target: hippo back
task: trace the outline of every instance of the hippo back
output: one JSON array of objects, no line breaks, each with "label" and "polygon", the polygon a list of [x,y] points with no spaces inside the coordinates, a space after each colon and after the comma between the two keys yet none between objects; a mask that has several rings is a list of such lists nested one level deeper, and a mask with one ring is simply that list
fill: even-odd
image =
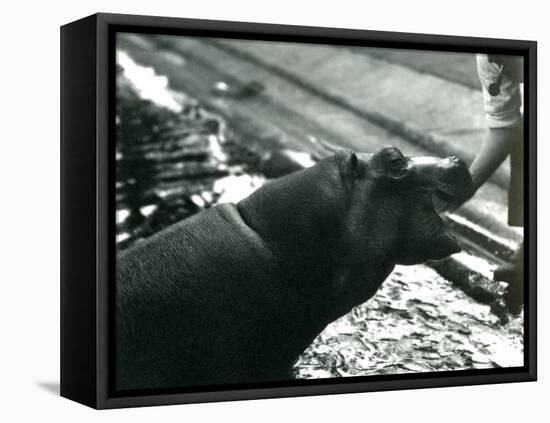
[{"label": "hippo back", "polygon": [[277,302],[275,259],[261,238],[243,222],[235,205],[225,204],[204,211],[170,227],[117,256],[117,325],[116,338],[117,384],[120,389],[147,388],[208,384],[231,381],[235,372],[237,380],[248,379],[235,363],[255,361],[266,329],[273,330],[272,317],[278,310],[270,310]]}]

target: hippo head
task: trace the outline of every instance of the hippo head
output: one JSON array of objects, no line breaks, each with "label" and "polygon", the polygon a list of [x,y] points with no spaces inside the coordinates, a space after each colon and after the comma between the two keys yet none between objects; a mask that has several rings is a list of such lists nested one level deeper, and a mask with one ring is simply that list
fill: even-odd
[{"label": "hippo head", "polygon": [[370,251],[377,250],[397,264],[415,264],[434,259],[441,259],[460,251],[457,240],[447,232],[443,221],[436,211],[434,205],[434,196],[444,201],[462,202],[473,193],[473,186],[470,174],[465,163],[455,157],[441,158],[425,157],[406,157],[396,147],[386,147],[374,154],[347,152],[339,154],[341,174],[348,187],[348,236],[355,238],[355,246],[361,244]]}]

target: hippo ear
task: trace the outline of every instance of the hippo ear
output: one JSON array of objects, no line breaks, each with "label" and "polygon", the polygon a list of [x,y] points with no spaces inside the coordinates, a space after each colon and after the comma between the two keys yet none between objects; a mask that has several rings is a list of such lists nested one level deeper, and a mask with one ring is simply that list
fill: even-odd
[{"label": "hippo ear", "polygon": [[353,152],[349,152],[349,155],[346,161],[346,169],[349,175],[350,175],[357,178],[364,176],[364,170],[361,165],[361,163],[356,153],[352,151]]},{"label": "hippo ear", "polygon": [[350,170],[354,173],[356,173],[358,168],[359,164],[357,156],[353,151],[350,155],[349,162],[349,166]]},{"label": "hippo ear", "polygon": [[406,157],[402,154],[400,150],[392,146],[385,147],[378,151],[373,157],[373,165],[378,172],[393,179],[399,179],[405,176],[408,172],[408,163]]}]

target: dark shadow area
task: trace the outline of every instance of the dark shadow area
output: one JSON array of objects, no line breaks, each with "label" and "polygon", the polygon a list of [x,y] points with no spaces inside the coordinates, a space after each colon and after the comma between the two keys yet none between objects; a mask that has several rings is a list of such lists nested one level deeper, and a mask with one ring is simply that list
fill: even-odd
[{"label": "dark shadow area", "polygon": [[60,383],[57,381],[51,381],[49,382],[37,382],[36,385],[46,391],[57,396],[61,395],[60,394]]}]

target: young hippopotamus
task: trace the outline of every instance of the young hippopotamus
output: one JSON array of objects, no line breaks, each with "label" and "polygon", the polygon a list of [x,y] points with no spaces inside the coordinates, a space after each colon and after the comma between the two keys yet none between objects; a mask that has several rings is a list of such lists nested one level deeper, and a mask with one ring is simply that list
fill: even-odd
[{"label": "young hippopotamus", "polygon": [[160,388],[285,380],[291,379],[291,369],[298,357],[328,324],[373,296],[396,264],[410,265],[446,257],[460,250],[456,240],[446,232],[442,220],[435,211],[432,201],[434,195],[455,199],[466,198],[472,193],[472,181],[466,165],[456,158],[405,157],[396,147],[386,147],[374,154],[345,151],[336,153],[313,166],[270,182],[239,203],[218,205],[180,222],[123,252],[117,258],[116,337],[116,384],[118,389]]}]

